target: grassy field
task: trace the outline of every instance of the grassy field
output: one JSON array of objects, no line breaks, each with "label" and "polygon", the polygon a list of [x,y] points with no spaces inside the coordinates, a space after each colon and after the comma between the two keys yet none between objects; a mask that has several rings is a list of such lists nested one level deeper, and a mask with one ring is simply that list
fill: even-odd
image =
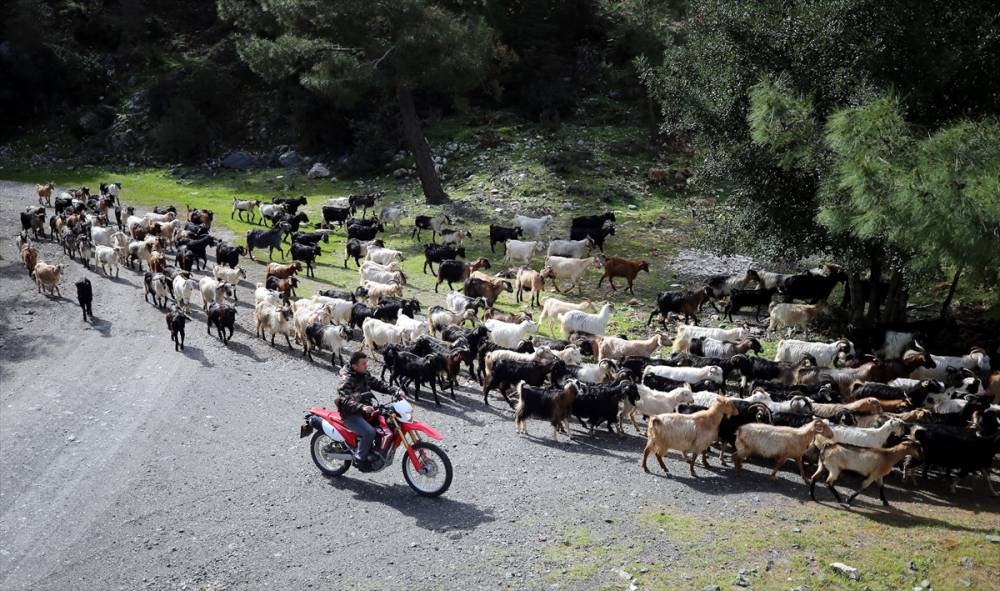
[{"label": "grassy field", "polygon": [[[646,510],[624,517],[632,534],[624,545],[620,537],[607,537],[585,527],[569,527],[543,549],[539,575],[547,580],[572,581],[583,588],[596,579],[607,579],[607,573],[598,573],[599,566],[620,565],[641,590],[702,589],[717,584],[723,589],[736,588],[836,590],[891,590],[916,588],[928,579],[934,589],[996,589],[1000,570],[1000,554],[997,544],[986,539],[1000,530],[998,515],[925,503],[897,503],[891,510],[868,504],[862,496],[861,506],[850,511],[811,504],[776,509],[763,507],[747,519],[731,520],[689,513],[679,514],[668,508]],[[833,572],[830,563],[841,562],[859,570],[858,581]],[[657,553],[652,549],[666,546],[673,551]],[[604,557],[600,562],[593,560],[595,554]]]},{"label": "grassy field", "polygon": [[[647,155],[609,154],[615,137],[624,142],[629,130],[568,128],[558,136],[534,136],[516,126],[499,128],[502,136],[514,138],[496,147],[483,149],[462,142],[476,132],[466,129],[437,149],[448,159],[445,169],[446,188],[454,201],[450,207],[455,225],[471,229],[473,236],[466,244],[469,260],[483,255],[491,260],[493,273],[506,266],[500,255],[489,252],[488,223],[510,224],[516,212],[552,213],[556,218],[550,237],[568,237],[568,217],[611,209],[617,213],[616,234],[608,238],[606,253],[650,260],[652,272],[638,277],[634,298],[622,290],[613,293],[606,282],[597,290],[598,270],[591,271],[571,299],[588,298],[596,302],[611,301],[617,306],[610,331],[646,337],[645,324],[657,292],[679,282],[667,265],[671,256],[690,243],[696,225],[679,194],[644,182],[644,171],[655,162]],[[376,190],[387,193],[380,206],[398,203],[407,208],[408,218],[399,229],[389,228],[384,237],[388,246],[405,251],[404,271],[409,279],[405,295],[418,298],[427,306],[443,302],[448,286],[435,295],[433,276],[423,273],[423,244],[431,241],[427,231],[419,243],[410,237],[412,215],[437,211],[423,204],[415,178],[398,179],[390,175],[363,180],[307,179],[304,174],[278,169],[204,172],[194,169],[108,169],[86,166],[56,169],[32,169],[6,164],[0,171],[0,177],[28,182],[54,181],[59,187],[91,186],[112,180],[123,182],[123,201],[144,208],[172,203],[183,213],[185,206],[214,210],[218,222],[241,238],[254,226],[230,217],[232,198],[269,200],[276,196],[306,196],[310,223],[322,221],[321,204],[329,198]],[[342,230],[323,244],[315,281],[305,280],[298,292],[301,297],[330,286],[355,287],[359,280],[352,260],[344,270],[344,236]],[[512,294],[503,295],[497,307],[519,310]],[[536,257],[532,266],[540,268],[543,257]]]}]

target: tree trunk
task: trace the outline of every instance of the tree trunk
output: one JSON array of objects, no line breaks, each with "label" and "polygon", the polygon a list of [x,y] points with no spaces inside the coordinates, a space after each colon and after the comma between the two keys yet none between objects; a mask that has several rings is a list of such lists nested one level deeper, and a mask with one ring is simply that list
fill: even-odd
[{"label": "tree trunk", "polygon": [[881,319],[881,310],[879,304],[879,295],[882,270],[882,262],[880,257],[876,254],[872,253],[870,259],[870,274],[869,279],[870,289],[870,293],[868,313],[867,317],[870,324],[874,325]]},{"label": "tree trunk", "polygon": [[882,319],[887,322],[894,322],[905,321],[906,299],[903,281],[903,273],[898,270],[894,270],[891,275],[888,287],[888,291],[884,299],[885,301]]},{"label": "tree trunk", "polygon": [[652,97],[647,94],[646,100],[648,128],[649,136],[648,141],[650,146],[654,146],[657,140],[659,131],[656,108]]},{"label": "tree trunk", "polygon": [[846,288],[849,296],[849,301],[844,303],[849,304],[849,311],[850,323],[855,326],[860,326],[864,316],[864,300],[861,276],[856,272],[850,272],[848,278],[848,282]]},{"label": "tree trunk", "polygon": [[414,159],[427,204],[436,204],[449,203],[450,199],[443,189],[436,170],[429,145],[424,135],[416,110],[411,91],[400,84],[397,88],[397,95],[404,132]]},{"label": "tree trunk", "polygon": [[940,313],[940,318],[942,321],[946,318],[959,282],[961,275],[964,270],[964,264],[956,270],[946,298],[942,305]]}]

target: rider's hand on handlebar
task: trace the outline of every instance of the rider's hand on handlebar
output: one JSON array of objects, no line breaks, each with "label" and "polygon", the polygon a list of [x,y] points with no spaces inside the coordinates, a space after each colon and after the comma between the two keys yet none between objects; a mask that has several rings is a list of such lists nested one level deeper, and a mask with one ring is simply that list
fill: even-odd
[{"label": "rider's hand on handlebar", "polygon": [[374,415],[375,413],[375,408],[371,406],[367,405],[366,405],[362,407],[362,411],[366,417],[370,417]]}]

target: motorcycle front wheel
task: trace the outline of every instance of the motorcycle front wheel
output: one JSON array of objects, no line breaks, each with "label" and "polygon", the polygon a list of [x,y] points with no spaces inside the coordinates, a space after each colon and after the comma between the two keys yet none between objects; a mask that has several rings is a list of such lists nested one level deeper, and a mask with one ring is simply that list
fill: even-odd
[{"label": "motorcycle front wheel", "polygon": [[322,431],[317,431],[313,436],[311,442],[311,456],[316,466],[324,475],[334,477],[344,474],[350,467],[352,463],[350,460],[341,460],[330,456],[334,454],[352,454],[351,450],[342,442],[333,440]]},{"label": "motorcycle front wheel", "polygon": [[436,497],[447,491],[452,481],[453,471],[451,463],[444,451],[435,445],[422,441],[413,445],[412,449],[419,459],[423,467],[418,471],[414,466],[408,454],[404,454],[402,465],[404,477],[409,486],[420,495],[430,497]]}]

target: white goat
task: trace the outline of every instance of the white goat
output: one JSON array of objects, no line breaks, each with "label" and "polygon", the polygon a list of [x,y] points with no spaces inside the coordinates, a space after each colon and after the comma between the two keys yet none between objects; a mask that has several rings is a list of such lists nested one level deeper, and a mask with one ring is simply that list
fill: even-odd
[{"label": "white goat", "polygon": [[220,282],[213,278],[209,277],[202,277],[199,282],[199,291],[202,299],[203,309],[207,312],[209,304],[214,303],[223,304],[226,297],[232,297],[233,293],[231,284]]},{"label": "white goat", "polygon": [[245,270],[241,267],[231,268],[224,266],[216,265],[213,270],[213,274],[216,279],[222,282],[228,283],[233,286],[233,296],[234,300],[239,300],[236,291],[236,287],[239,283],[240,279],[245,279],[247,275]]},{"label": "white goat", "polygon": [[[376,247],[368,246],[365,260],[375,262],[383,265],[387,265],[395,261],[400,261],[404,259],[404,255],[401,251],[382,247]],[[361,245],[364,247],[364,243]]]},{"label": "white goat", "polygon": [[[894,435],[900,437],[905,433],[905,424],[897,418],[891,418],[878,428],[865,428],[832,424],[830,426],[834,435],[831,442],[870,448],[884,448],[890,436]],[[830,439],[823,437],[819,437],[816,442],[818,447],[822,448],[831,443]]]},{"label": "white goat", "polygon": [[578,310],[571,310],[564,313],[560,319],[562,334],[564,339],[568,338],[571,332],[584,332],[596,335],[604,335],[606,332],[607,325],[614,308],[612,303],[608,302],[602,306],[601,311],[596,314],[591,314]]},{"label": "white goat", "polygon": [[[545,266],[552,268],[554,277],[552,281],[553,286],[557,293],[561,291],[556,280],[568,280],[571,284],[566,290],[567,293],[577,286],[588,268],[602,269],[604,260],[600,257],[576,258],[571,258],[555,256],[548,256],[545,261]],[[582,294],[582,285],[580,289]]]},{"label": "white goat", "polygon": [[930,355],[937,367],[933,368],[918,367],[915,371],[910,373],[910,377],[917,379],[931,379],[944,380],[948,377],[949,369],[957,370],[968,369],[980,374],[988,374],[991,370],[990,358],[984,349],[974,346],[968,354],[961,356],[948,356]]},{"label": "white goat", "polygon": [[542,303],[542,311],[538,321],[540,325],[547,319],[559,320],[562,314],[568,311],[573,310],[596,312],[596,309],[592,302],[585,300],[579,303],[567,302],[551,296]]},{"label": "white goat", "polygon": [[485,306],[485,301],[481,298],[473,298],[465,295],[457,291],[453,291],[446,296],[446,304],[447,308],[454,312],[463,312],[468,309],[476,310],[479,306]]},{"label": "white goat", "polygon": [[553,220],[552,215],[545,215],[539,218],[533,218],[522,215],[517,215],[514,219],[514,223],[523,230],[525,236],[535,240],[541,239],[545,226]]},{"label": "white goat", "polygon": [[436,337],[440,333],[447,327],[453,325],[461,325],[468,321],[475,327],[477,318],[473,309],[466,309],[460,312],[454,312],[438,306],[433,306],[429,312],[429,322],[432,335]]},{"label": "white goat", "polygon": [[362,267],[359,271],[359,280],[362,285],[366,281],[371,281],[383,284],[393,284],[406,285],[406,275],[401,271],[389,271],[379,270],[371,267],[367,268]]},{"label": "white goat", "polygon": [[788,339],[779,341],[774,361],[796,364],[808,355],[812,356],[819,367],[832,367],[840,355],[854,355],[854,349],[853,343],[846,339],[840,339],[832,343],[813,342]]},{"label": "white goat", "polygon": [[362,349],[367,349],[374,352],[378,348],[382,347],[388,344],[398,344],[402,342],[403,330],[394,325],[382,321],[374,318],[366,318],[362,325],[362,331],[364,338]]},{"label": "white goat", "polygon": [[708,337],[726,341],[735,341],[743,339],[748,333],[745,329],[741,328],[726,329],[696,326],[692,325],[681,324],[677,326],[677,331],[672,346],[674,352],[690,352],[691,339],[701,337]]},{"label": "white goat", "polygon": [[547,249],[547,256],[560,256],[574,258],[583,258],[588,255],[594,246],[594,241],[589,236],[579,240],[554,240],[550,241]]},{"label": "white goat", "polygon": [[193,294],[199,287],[198,282],[190,278],[190,274],[186,272],[180,272],[174,278],[172,284],[172,291],[177,302],[183,309],[185,313],[190,312],[190,302]]},{"label": "white goat", "polygon": [[116,246],[112,247],[101,245],[95,246],[95,266],[100,266],[103,272],[106,276],[110,276],[109,272],[112,268],[116,271],[115,276],[119,277],[119,263],[121,248]]},{"label": "white goat", "polygon": [[350,318],[354,303],[350,301],[336,298],[317,295],[312,296],[313,301],[324,304],[330,307],[332,315],[332,322],[344,326],[350,325]]},{"label": "white goat", "polygon": [[641,384],[636,384],[639,395],[638,401],[633,405],[627,397],[623,400],[623,409],[619,419],[619,426],[620,430],[624,417],[628,418],[637,432],[641,432],[635,420],[635,413],[647,416],[676,412],[679,404],[694,404],[694,395],[688,388],[677,388],[668,392],[651,389]]},{"label": "white goat", "polygon": [[497,320],[484,320],[484,325],[489,329],[491,341],[502,347],[513,349],[530,334],[537,333],[538,328],[536,323],[530,320],[523,321],[518,324],[512,324]]},{"label": "white goat", "polygon": [[402,332],[402,338],[403,342],[415,342],[421,336],[429,333],[428,322],[412,318],[400,312],[397,317],[396,325]]},{"label": "white goat", "polygon": [[724,384],[725,376],[723,369],[718,366],[692,367],[652,366],[648,366],[644,369],[643,377],[650,374],[675,381],[692,384],[706,380],[720,384]]},{"label": "white goat", "polygon": [[526,241],[510,239],[505,242],[506,252],[504,260],[517,265],[529,265],[532,257],[535,253],[540,253],[544,248],[544,244],[539,241]]}]

